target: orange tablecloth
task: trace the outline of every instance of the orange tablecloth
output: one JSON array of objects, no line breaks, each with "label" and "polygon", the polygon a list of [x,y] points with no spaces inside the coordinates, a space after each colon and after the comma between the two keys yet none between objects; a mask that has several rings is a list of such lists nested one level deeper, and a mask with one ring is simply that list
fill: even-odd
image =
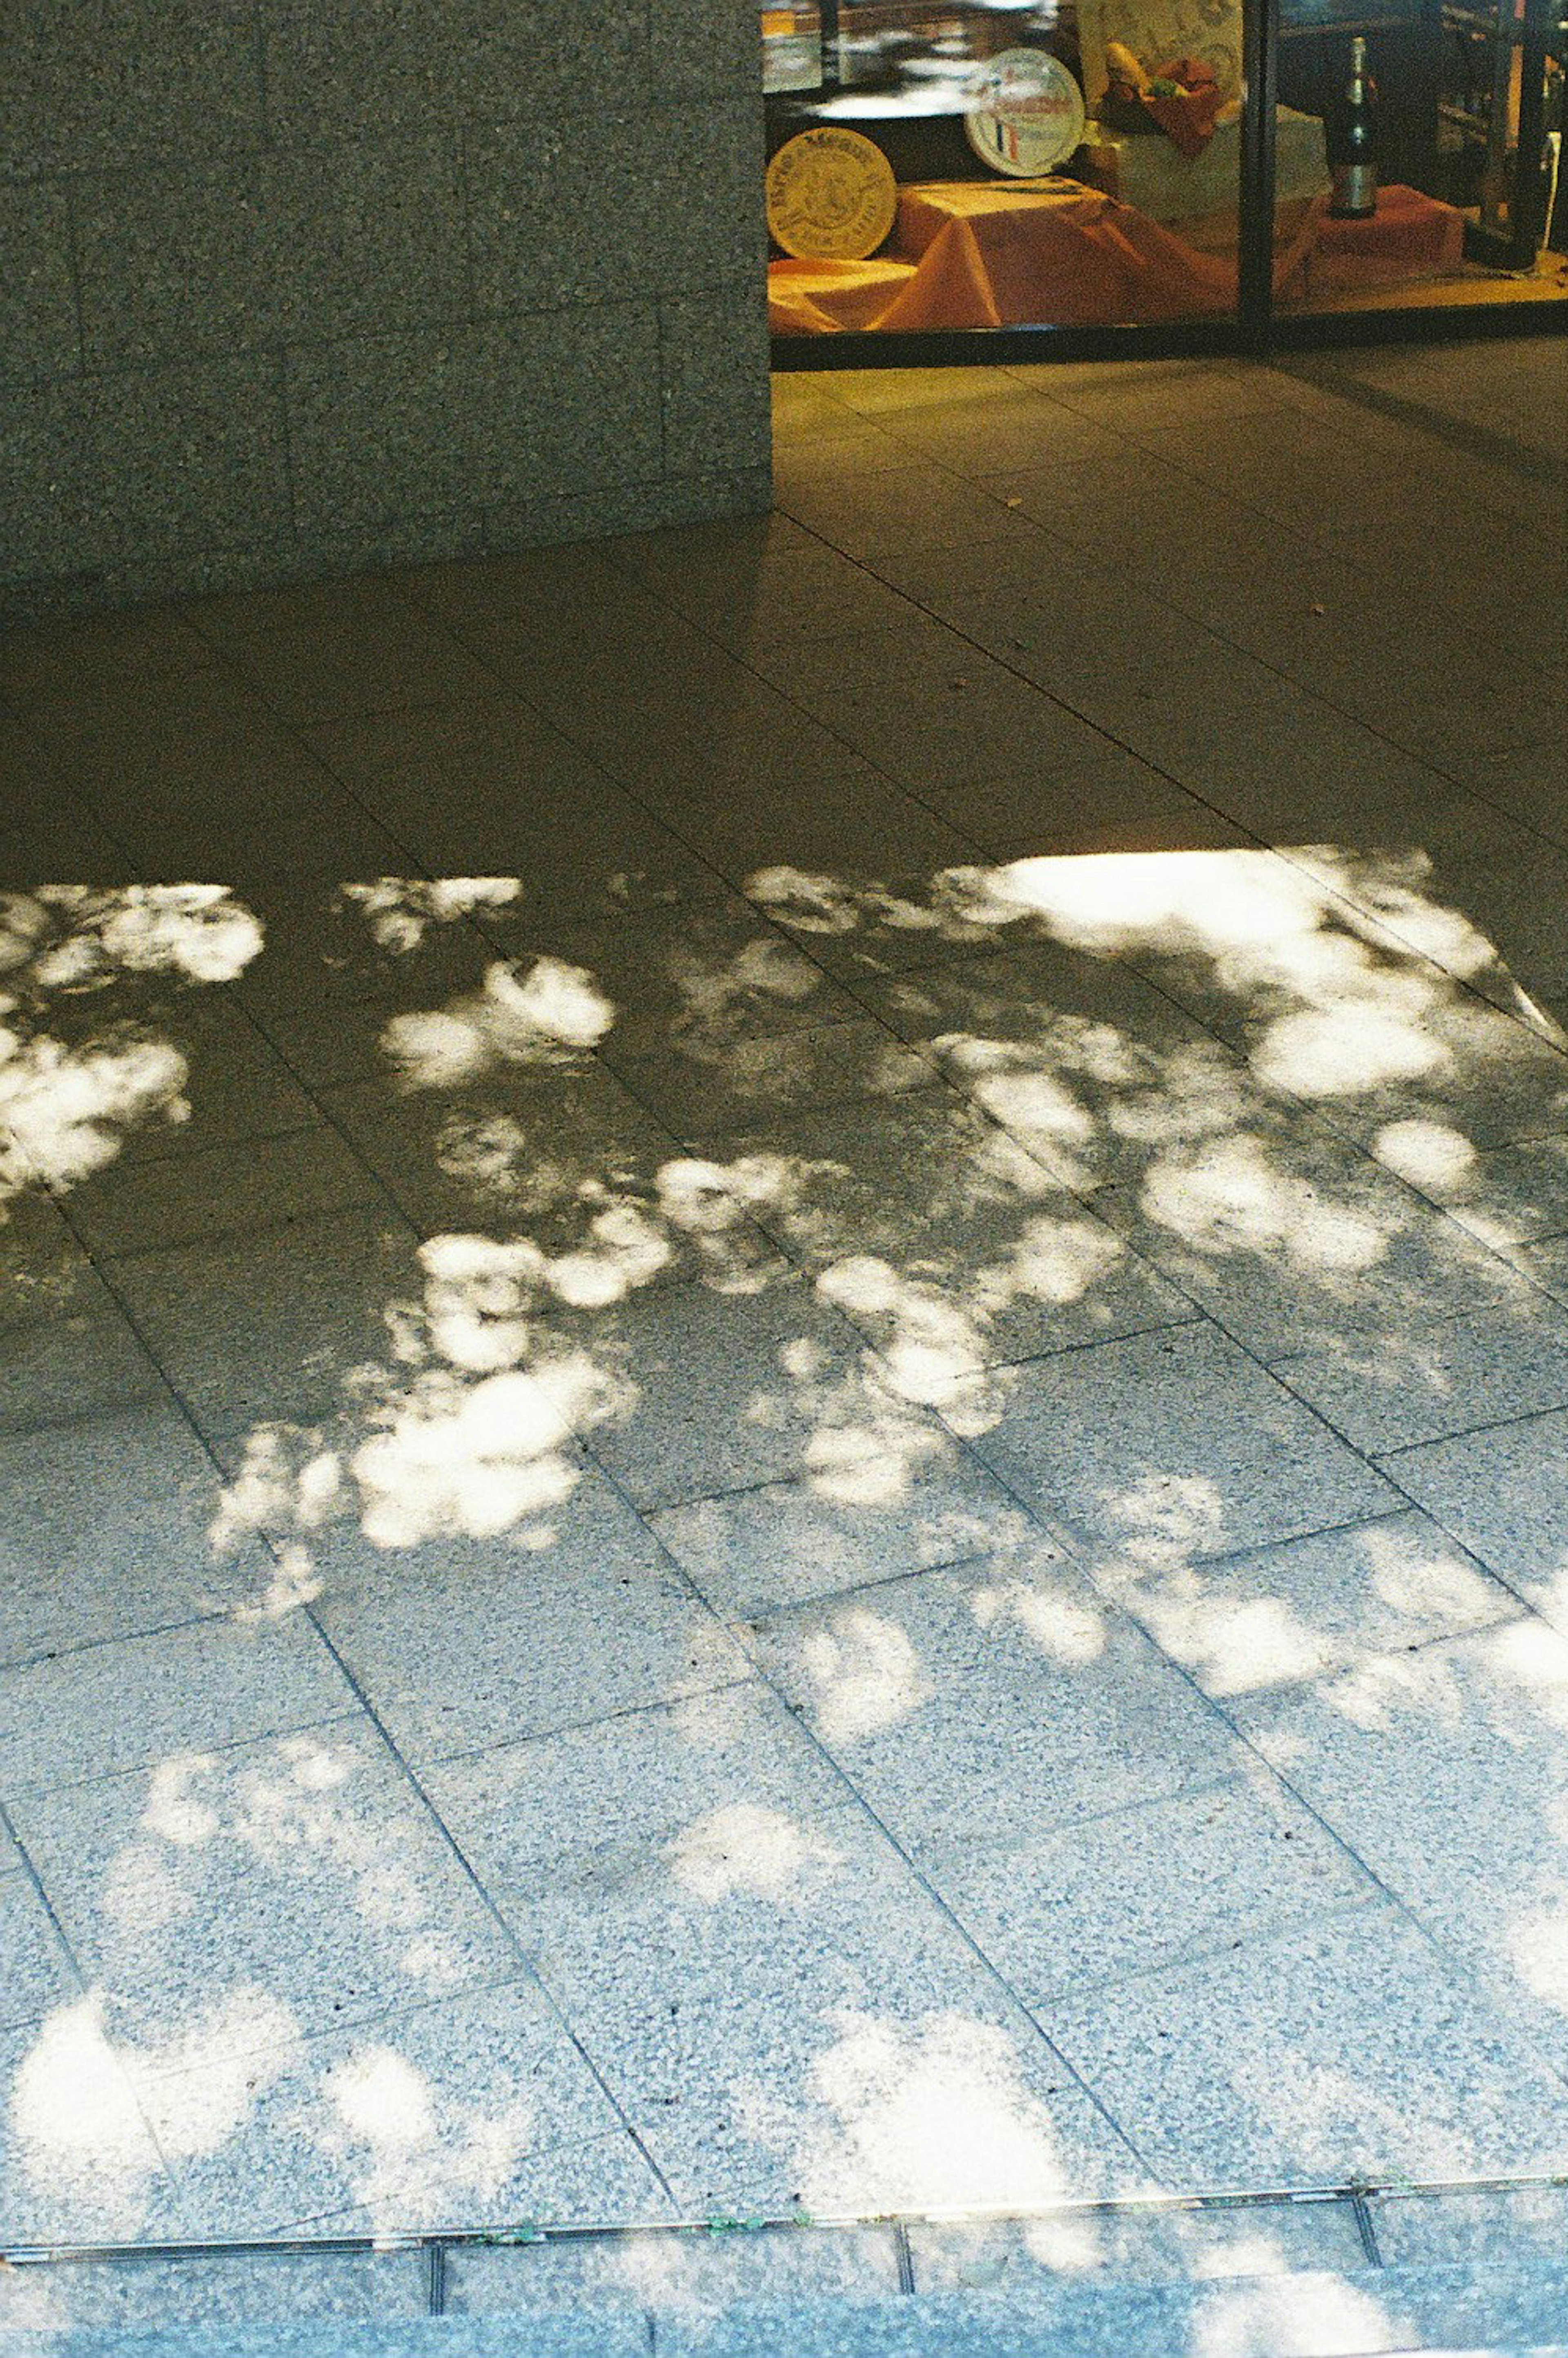
[{"label": "orange tablecloth", "polygon": [[[1091,325],[1217,316],[1233,308],[1238,296],[1235,254],[1191,243],[1117,199],[1072,180],[1033,182],[923,184],[903,189],[891,253],[865,263],[782,262],[770,267],[770,308],[775,333],[809,333],[848,329],[898,330],[995,327],[1012,324]],[[1280,299],[1299,302],[1452,268],[1460,256],[1463,224],[1460,214],[1411,189],[1394,186],[1381,191],[1377,214],[1368,222],[1334,222],[1326,214],[1326,198],[1281,209],[1275,254],[1275,287]]]}]

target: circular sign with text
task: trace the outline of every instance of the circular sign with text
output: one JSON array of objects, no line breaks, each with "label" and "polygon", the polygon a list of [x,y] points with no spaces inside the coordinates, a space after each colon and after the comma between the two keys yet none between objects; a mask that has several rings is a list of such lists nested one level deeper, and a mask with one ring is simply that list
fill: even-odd
[{"label": "circular sign with text", "polygon": [[1048,174],[1065,162],[1083,141],[1087,114],[1080,88],[1066,66],[1046,51],[1021,48],[1003,51],[977,70],[969,88],[970,107],[965,117],[966,134],[974,151],[990,168],[1008,177],[1031,178]]},{"label": "circular sign with text", "polygon": [[865,135],[838,126],[820,125],[803,132],[787,141],[773,156],[766,173],[766,211],[769,233],[784,253],[796,259],[861,260],[870,257],[890,234],[897,213],[897,189],[892,169],[882,151]]}]

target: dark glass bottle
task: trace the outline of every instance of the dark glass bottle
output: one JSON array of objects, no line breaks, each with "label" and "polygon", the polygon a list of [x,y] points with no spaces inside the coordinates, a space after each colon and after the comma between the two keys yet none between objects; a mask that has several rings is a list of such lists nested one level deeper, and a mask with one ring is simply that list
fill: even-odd
[{"label": "dark glass bottle", "polygon": [[1329,211],[1339,219],[1364,219],[1375,214],[1378,191],[1376,90],[1368,70],[1365,36],[1357,35],[1352,38],[1350,77],[1346,93],[1325,120],[1327,156],[1334,181]]}]

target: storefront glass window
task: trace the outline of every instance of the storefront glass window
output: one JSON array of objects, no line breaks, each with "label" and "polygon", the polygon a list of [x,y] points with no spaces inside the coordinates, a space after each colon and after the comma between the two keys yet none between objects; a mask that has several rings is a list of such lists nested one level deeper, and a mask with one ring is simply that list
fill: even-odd
[{"label": "storefront glass window", "polygon": [[[1244,58],[1258,34],[1242,11],[1265,0],[790,0],[761,9],[768,124],[769,296],[774,334],[792,339],[1026,327],[1089,329],[1235,319],[1243,297]],[[1271,189],[1253,177],[1260,230],[1251,242],[1251,273],[1279,314],[1416,302],[1568,297],[1568,208],[1552,204],[1561,125],[1563,0],[1281,0]]]},{"label": "storefront glass window", "polygon": [[816,2],[763,12],[770,126],[771,311],[779,333],[824,333],[845,328],[910,331],[1021,325],[1090,326],[1227,316],[1236,305],[1241,25],[1228,0],[902,0]]},{"label": "storefront glass window", "polygon": [[1284,0],[1279,52],[1280,124],[1289,109],[1323,119],[1332,182],[1320,206],[1303,211],[1281,178],[1276,201],[1276,305],[1282,310],[1369,309],[1465,303],[1553,301],[1568,295],[1568,204],[1557,206],[1563,88],[1561,26],[1534,0]]}]

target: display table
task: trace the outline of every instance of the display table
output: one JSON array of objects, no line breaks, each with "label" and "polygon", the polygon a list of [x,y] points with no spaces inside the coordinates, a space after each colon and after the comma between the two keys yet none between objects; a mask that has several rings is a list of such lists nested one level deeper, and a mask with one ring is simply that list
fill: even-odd
[{"label": "display table", "polygon": [[1331,302],[1337,296],[1456,272],[1462,261],[1465,222],[1463,213],[1409,187],[1393,185],[1379,192],[1376,215],[1366,221],[1336,221],[1322,204],[1315,209],[1312,233],[1291,286],[1276,287],[1281,298],[1317,305]]},{"label": "display table", "polygon": [[[798,334],[860,329],[904,332],[1028,324],[1078,326],[1213,317],[1233,310],[1237,298],[1234,216],[1184,238],[1104,192],[1062,177],[1042,181],[920,184],[903,188],[890,254],[861,263],[783,262],[770,266],[770,311],[775,333]],[[1336,294],[1424,276],[1455,267],[1462,247],[1463,217],[1414,189],[1393,187],[1381,191],[1377,214],[1366,222],[1332,221],[1325,196],[1280,209],[1274,250],[1277,299],[1296,304],[1332,300]]]}]

